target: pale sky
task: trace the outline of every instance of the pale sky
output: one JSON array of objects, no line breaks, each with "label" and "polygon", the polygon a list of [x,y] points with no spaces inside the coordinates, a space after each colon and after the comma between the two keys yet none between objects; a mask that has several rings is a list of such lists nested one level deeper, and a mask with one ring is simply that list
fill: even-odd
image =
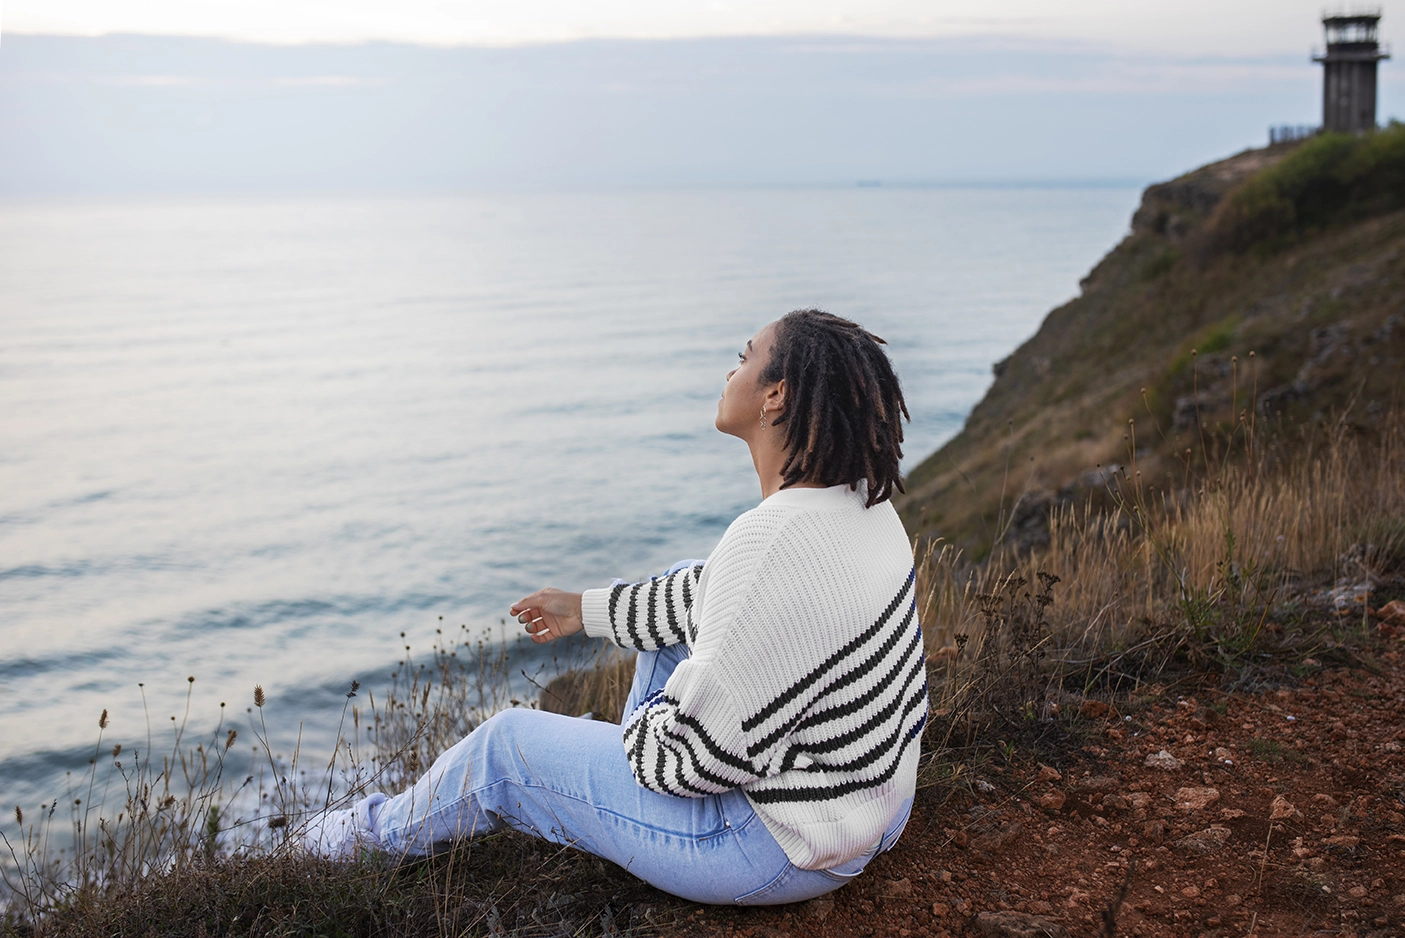
[{"label": "pale sky", "polygon": [[[93,35],[116,32],[220,37],[282,43],[387,40],[448,45],[510,45],[605,37],[656,38],[814,33],[914,37],[993,35],[1048,41],[1083,41],[1106,49],[1180,56],[1251,57],[1306,53],[1321,37],[1321,0],[872,0],[492,0],[113,0],[12,0],[3,6],[3,32]],[[1389,38],[1392,24],[1388,9],[1381,33]]]}]

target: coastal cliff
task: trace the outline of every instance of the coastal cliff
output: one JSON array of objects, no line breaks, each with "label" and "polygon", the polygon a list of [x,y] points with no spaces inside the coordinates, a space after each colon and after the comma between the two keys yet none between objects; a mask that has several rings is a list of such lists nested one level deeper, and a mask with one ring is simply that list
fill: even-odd
[{"label": "coastal cliff", "polygon": [[1101,497],[1109,471],[1134,461],[1144,481],[1173,488],[1194,477],[1252,427],[1256,439],[1287,442],[1325,420],[1340,421],[1356,433],[1371,434],[1400,399],[1405,358],[1405,124],[1362,137],[1328,134],[1300,143],[1247,151],[1147,189],[1126,237],[1081,281],[1081,295],[1049,313],[1036,334],[994,367],[995,380],[958,435],[912,470],[897,506],[910,533],[926,541],[940,536],[979,560],[1001,544],[1029,550],[1046,543],[1050,510]]}]

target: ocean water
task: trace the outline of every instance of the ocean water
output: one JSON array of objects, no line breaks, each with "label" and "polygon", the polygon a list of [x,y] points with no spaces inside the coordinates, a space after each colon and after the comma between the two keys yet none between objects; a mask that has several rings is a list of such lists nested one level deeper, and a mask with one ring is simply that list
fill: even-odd
[{"label": "ocean water", "polygon": [[913,465],[956,431],[990,382],[990,366],[1030,335],[1048,310],[1076,294],[1078,280],[1125,231],[1138,194],[1130,189],[891,189],[875,188],[387,197],[0,203],[0,803],[31,806],[64,793],[65,773],[85,770],[103,708],[112,714],[104,745],[168,732],[191,690],[191,727],[212,726],[223,700],[242,718],[256,682],[267,688],[276,738],[328,753],[349,680],[380,686],[408,643],[426,651],[437,626],[498,627],[510,601],[543,584],[578,589],[661,570],[677,558],[706,556],[730,520],[760,497],[745,447],[711,426],[724,375],[754,330],[789,309],[814,305],[858,320],[889,340],[913,416],[905,463]]}]

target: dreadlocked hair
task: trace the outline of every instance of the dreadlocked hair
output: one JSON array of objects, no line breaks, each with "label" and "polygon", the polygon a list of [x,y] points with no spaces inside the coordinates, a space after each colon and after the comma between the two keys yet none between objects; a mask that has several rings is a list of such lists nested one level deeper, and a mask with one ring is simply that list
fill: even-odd
[{"label": "dreadlocked hair", "polygon": [[852,321],[815,309],[791,311],[777,322],[769,362],[761,374],[760,383],[786,382],[786,407],[771,425],[784,427],[787,458],[781,469],[782,488],[805,482],[828,486],[848,483],[855,490],[860,480],[867,482],[867,508],[889,499],[894,488],[905,492],[900,475],[902,419],[910,419],[897,376],[879,338]]}]

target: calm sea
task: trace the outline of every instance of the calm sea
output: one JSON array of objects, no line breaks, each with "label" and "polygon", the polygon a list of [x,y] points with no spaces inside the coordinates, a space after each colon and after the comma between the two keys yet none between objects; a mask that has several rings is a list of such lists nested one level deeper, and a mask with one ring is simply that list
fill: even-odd
[{"label": "calm sea", "polygon": [[442,624],[497,627],[510,601],[541,584],[580,589],[659,570],[681,557],[705,557],[731,519],[759,499],[746,448],[711,426],[724,374],[753,330],[791,308],[816,306],[857,319],[888,339],[913,413],[906,464],[913,465],[956,431],[990,381],[990,365],[1024,340],[1125,230],[1138,193],[1129,189],[865,189],[304,199],[9,203],[0,205],[0,800],[29,806],[62,793],[65,772],[85,769],[104,707],[112,713],[104,744],[146,737],[143,683],[154,731],[167,734],[194,675],[191,725],[212,726],[222,700],[242,717],[256,682],[266,687],[281,743],[302,728],[304,744],[326,753],[349,680],[381,684],[408,642],[424,651]]}]

